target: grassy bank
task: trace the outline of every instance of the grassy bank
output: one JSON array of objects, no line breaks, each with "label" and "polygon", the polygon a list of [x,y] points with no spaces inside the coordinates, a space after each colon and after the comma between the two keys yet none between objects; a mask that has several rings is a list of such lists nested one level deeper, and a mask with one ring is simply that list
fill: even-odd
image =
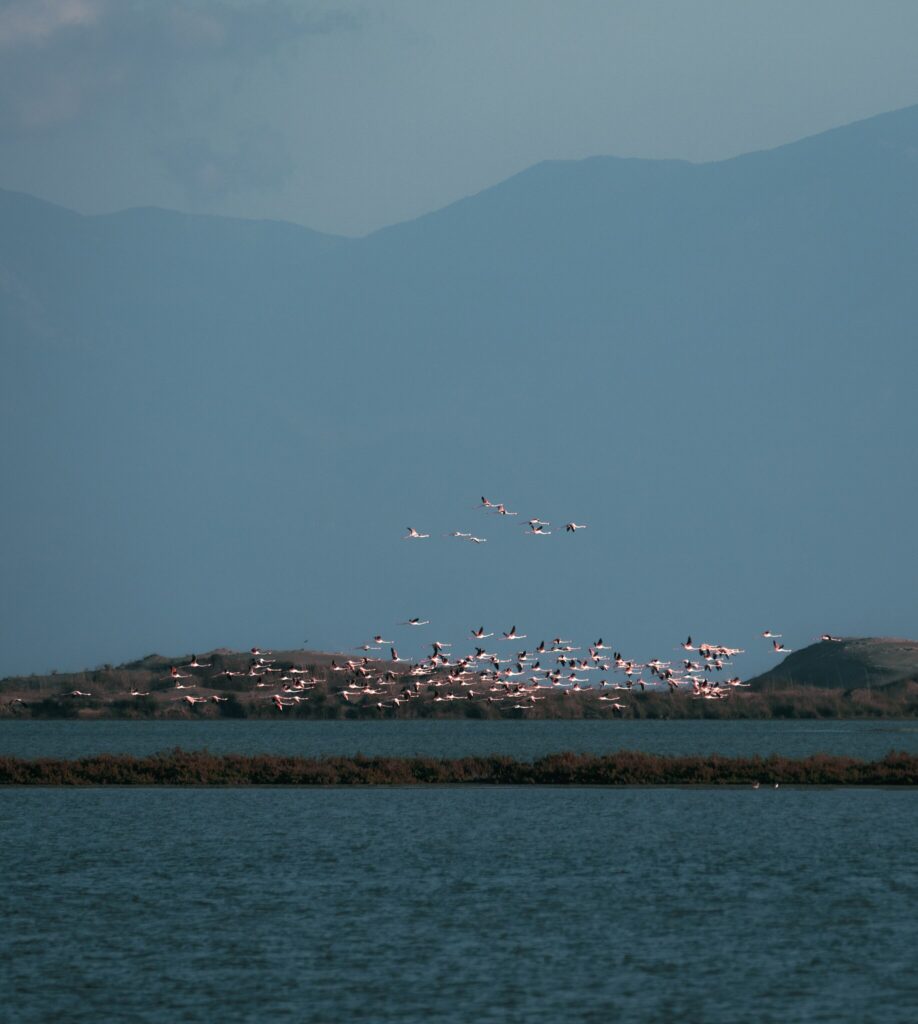
[{"label": "grassy bank", "polygon": [[327,757],[319,759],[265,755],[245,756],[175,750],[147,757],[101,755],[77,760],[0,758],[0,785],[217,785],[416,785],[420,784],[551,785],[772,785],[834,785],[881,786],[918,784],[918,756],[895,752],[873,762],[821,754],[797,759],[778,757],[664,756],[626,751],[601,756],[559,753],[528,762],[501,756],[454,758]]}]

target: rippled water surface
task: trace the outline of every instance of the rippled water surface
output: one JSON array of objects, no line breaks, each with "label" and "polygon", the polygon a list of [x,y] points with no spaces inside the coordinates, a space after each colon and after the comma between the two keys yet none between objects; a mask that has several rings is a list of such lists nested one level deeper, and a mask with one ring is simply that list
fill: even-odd
[{"label": "rippled water surface", "polygon": [[208,748],[211,752],[298,754],[309,756],[332,754],[459,756],[499,753],[525,759],[565,750],[592,753],[629,749],[665,754],[782,755],[797,756],[820,752],[875,759],[894,749],[918,753],[918,724],[915,720],[747,721],[560,720],[540,721],[480,721],[458,720],[414,721],[80,721],[0,720],[0,753],[26,757],[75,757],[103,753],[149,754],[179,746],[187,750]]},{"label": "rippled water surface", "polygon": [[0,1018],[11,1024],[130,1022],[416,1022],[422,1024],[484,1022],[826,1022],[912,1022],[918,1018],[918,975],[915,971],[918,825],[918,792],[883,790],[560,789],[112,789],[8,789],[0,791],[0,915]]}]

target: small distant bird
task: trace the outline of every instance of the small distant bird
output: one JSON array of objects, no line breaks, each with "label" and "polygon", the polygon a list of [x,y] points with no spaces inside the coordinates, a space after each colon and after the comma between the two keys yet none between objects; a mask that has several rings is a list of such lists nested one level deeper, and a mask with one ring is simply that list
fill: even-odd
[{"label": "small distant bird", "polygon": [[825,633],[818,638],[822,641],[842,642],[844,638]]},{"label": "small distant bird", "polygon": [[491,633],[485,633],[483,625],[477,630],[472,630],[471,633],[472,637],[479,639],[492,637],[495,634]]},{"label": "small distant bird", "polygon": [[427,539],[430,535],[421,533],[412,527],[407,527],[408,533],[401,539]]},{"label": "small distant bird", "polygon": [[573,533],[581,529],[587,528],[587,524],[577,524],[574,522],[570,522],[565,525],[565,531]]},{"label": "small distant bird", "polygon": [[789,653],[793,650],[787,648],[782,644],[780,644],[777,640],[773,640],[773,649],[775,653]]},{"label": "small distant bird", "polygon": [[421,620],[418,616],[405,621],[399,624],[415,626],[420,626],[428,624],[430,620]]},{"label": "small distant bird", "polygon": [[763,631],[761,635],[764,638],[780,638],[784,635],[780,634],[777,634],[768,629]]}]

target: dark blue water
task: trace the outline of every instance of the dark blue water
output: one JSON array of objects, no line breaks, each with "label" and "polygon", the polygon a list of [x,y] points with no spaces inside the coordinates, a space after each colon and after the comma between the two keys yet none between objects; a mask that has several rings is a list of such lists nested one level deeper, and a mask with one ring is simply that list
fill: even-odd
[{"label": "dark blue water", "polygon": [[0,1018],[7,1024],[254,1022],[465,1024],[469,1022],[701,1022],[713,1024],[810,1022],[904,1024],[918,1019],[916,948],[918,792],[885,790],[483,789],[343,789],[328,790],[8,789],[0,791]]},{"label": "dark blue water", "polygon": [[409,721],[76,721],[0,720],[0,753],[26,757],[76,757],[102,753],[149,754],[179,746],[189,750],[207,748],[213,752],[319,755],[460,756],[499,753],[525,759],[565,750],[597,754],[626,748],[664,754],[782,755],[801,756],[818,752],[876,759],[893,749],[918,753],[918,724],[915,720],[747,721],[560,720],[487,722],[463,720]]}]

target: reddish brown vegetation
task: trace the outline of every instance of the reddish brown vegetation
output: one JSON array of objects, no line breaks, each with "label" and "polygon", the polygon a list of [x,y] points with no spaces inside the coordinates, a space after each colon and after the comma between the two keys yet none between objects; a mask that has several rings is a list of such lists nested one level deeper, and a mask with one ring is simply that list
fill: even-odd
[{"label": "reddish brown vegetation", "polygon": [[177,750],[147,757],[105,755],[74,760],[0,758],[0,785],[414,785],[418,784],[541,785],[747,785],[758,782],[764,785],[918,785],[918,756],[894,752],[875,762],[820,754],[798,759],[779,757],[664,756],[628,751],[599,756],[558,752],[529,763],[502,756],[455,758],[332,757],[319,759],[265,755],[215,755],[208,753]]}]

